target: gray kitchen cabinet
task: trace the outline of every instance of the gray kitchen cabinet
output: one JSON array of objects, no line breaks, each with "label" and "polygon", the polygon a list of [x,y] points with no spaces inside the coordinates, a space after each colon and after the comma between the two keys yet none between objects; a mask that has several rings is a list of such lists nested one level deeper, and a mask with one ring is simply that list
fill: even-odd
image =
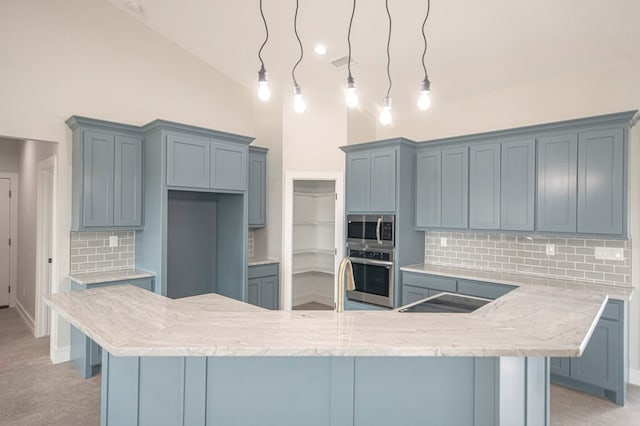
[{"label": "gray kitchen cabinet", "polygon": [[469,152],[470,157],[469,162],[469,229],[500,229],[500,216],[501,164],[501,147],[499,143],[483,145],[475,145],[470,147]]},{"label": "gray kitchen cabinet", "polygon": [[461,279],[457,279],[457,293],[494,300],[508,293],[517,287],[516,286],[487,282],[473,281]]},{"label": "gray kitchen cabinet", "polygon": [[279,309],[279,267],[277,263],[249,266],[248,271],[248,281],[247,302],[267,309],[275,310]]},{"label": "gray kitchen cabinet", "polygon": [[166,178],[167,186],[177,187],[242,191],[247,189],[247,147],[240,144],[218,141],[192,135],[176,133],[168,133],[167,138],[167,173]]},{"label": "gray kitchen cabinet", "polygon": [[366,152],[347,153],[347,212],[394,212],[396,208],[396,150],[392,149],[379,149]]},{"label": "gray kitchen cabinet", "polygon": [[430,290],[426,288],[418,287],[407,285],[403,285],[403,290],[402,305],[409,304],[421,300],[430,296]]},{"label": "gray kitchen cabinet", "polygon": [[526,139],[502,143],[500,201],[500,230],[534,231],[535,181],[535,139]]},{"label": "gray kitchen cabinet", "polygon": [[[93,376],[100,370],[102,355],[102,348],[78,329],[72,325],[70,332],[70,358],[72,365],[81,375],[85,379]],[[82,290],[126,284],[138,287],[148,291],[153,291],[154,280],[151,276],[147,278],[141,278],[115,281],[99,282],[88,284],[80,284],[72,280],[70,287],[71,291],[82,291]]]},{"label": "gray kitchen cabinet", "polygon": [[624,361],[625,348],[624,325],[624,302],[610,298],[601,316],[581,357],[571,358],[551,358],[551,378],[552,382],[590,393],[610,400],[620,405],[624,403],[625,386]]},{"label": "gray kitchen cabinet", "polygon": [[542,137],[538,139],[537,168],[537,230],[548,232],[576,232],[577,180],[577,133]]},{"label": "gray kitchen cabinet", "polygon": [[169,133],[167,136],[167,163],[166,182],[168,186],[186,187],[195,188],[209,188],[210,184],[211,152],[211,141],[207,139],[195,136],[176,133]]},{"label": "gray kitchen cabinet", "polygon": [[254,228],[264,227],[266,224],[266,159],[267,149],[264,148],[249,146],[248,163],[248,219],[249,227]]},{"label": "gray kitchen cabinet", "polygon": [[578,138],[577,232],[582,233],[613,234],[623,234],[623,202],[624,156],[623,128],[612,129],[580,132]]},{"label": "gray kitchen cabinet", "polygon": [[428,228],[437,228],[441,226],[441,192],[442,188],[441,175],[441,149],[417,152],[416,157],[416,227],[421,229]]},{"label": "gray kitchen cabinet", "polygon": [[73,132],[72,162],[72,231],[105,231],[142,228],[143,188],[143,163],[142,152],[143,140],[137,128],[81,117],[73,116],[66,122]]},{"label": "gray kitchen cabinet", "polygon": [[441,226],[444,228],[468,228],[468,148],[467,145],[442,149],[442,189],[441,194],[442,198],[441,207]]}]

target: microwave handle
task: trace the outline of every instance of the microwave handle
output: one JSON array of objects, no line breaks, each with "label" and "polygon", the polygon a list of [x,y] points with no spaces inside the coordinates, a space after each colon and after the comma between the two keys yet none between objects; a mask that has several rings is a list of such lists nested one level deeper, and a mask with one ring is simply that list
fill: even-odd
[{"label": "microwave handle", "polygon": [[382,217],[378,217],[377,222],[376,233],[376,237],[378,244],[382,244],[380,233],[381,231],[381,227],[383,219]]}]

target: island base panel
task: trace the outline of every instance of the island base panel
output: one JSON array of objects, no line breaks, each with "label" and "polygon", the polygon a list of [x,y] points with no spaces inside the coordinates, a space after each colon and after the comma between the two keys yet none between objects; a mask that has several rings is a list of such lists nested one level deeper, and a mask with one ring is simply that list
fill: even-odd
[{"label": "island base panel", "polygon": [[102,365],[102,425],[189,425],[226,426],[260,424],[323,426],[356,426],[433,424],[446,425],[549,425],[549,358],[443,357],[118,357],[104,351]]}]

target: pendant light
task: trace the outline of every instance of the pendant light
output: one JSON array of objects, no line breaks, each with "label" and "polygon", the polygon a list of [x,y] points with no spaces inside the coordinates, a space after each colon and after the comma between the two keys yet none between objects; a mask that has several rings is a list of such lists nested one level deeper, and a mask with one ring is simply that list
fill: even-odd
[{"label": "pendant light", "polygon": [[263,12],[262,0],[259,1],[260,8],[260,12],[264,25],[266,34],[265,39],[260,48],[258,52],[258,57],[261,63],[261,67],[258,73],[258,97],[261,101],[265,102],[269,100],[271,96],[271,91],[268,83],[267,72],[264,66],[264,62],[261,54],[263,49],[267,42],[269,37],[269,33],[267,24],[265,16]]},{"label": "pendant light", "polygon": [[389,24],[389,28],[386,52],[387,52],[387,76],[389,84],[386,95],[383,101],[383,106],[381,112],[379,116],[379,120],[382,125],[388,125],[392,122],[391,107],[391,103],[390,92],[392,85],[392,81],[390,71],[390,47],[392,24],[391,16],[388,4],[388,0],[385,0],[385,4],[386,10],[388,16]]},{"label": "pendant light", "polygon": [[353,108],[357,107],[359,102],[357,94],[355,85],[355,81],[352,76],[351,71],[351,40],[350,40],[352,25],[356,7],[356,0],[353,0],[353,4],[351,17],[349,23],[347,42],[348,42],[348,60],[347,64],[348,70],[348,76],[346,85],[345,98],[345,102],[348,108]]},{"label": "pendant light", "polygon": [[430,0],[427,0],[427,9],[425,18],[422,25],[422,35],[424,42],[424,48],[422,56],[422,65],[424,72],[424,78],[421,84],[421,89],[419,98],[417,104],[418,108],[423,111],[427,110],[431,106],[430,89],[430,84],[425,63],[425,57],[427,49],[427,41],[425,33],[425,27],[427,20],[429,16],[430,8]]},{"label": "pendant light", "polygon": [[299,0],[296,0],[296,5],[294,17],[294,32],[299,45],[300,51],[300,56],[298,60],[295,64],[292,70],[293,90],[293,102],[294,110],[298,113],[303,113],[306,109],[306,104],[303,97],[301,89],[296,79],[295,74],[296,69],[301,62],[303,58],[304,54],[304,50],[297,29],[297,20],[299,5]]}]

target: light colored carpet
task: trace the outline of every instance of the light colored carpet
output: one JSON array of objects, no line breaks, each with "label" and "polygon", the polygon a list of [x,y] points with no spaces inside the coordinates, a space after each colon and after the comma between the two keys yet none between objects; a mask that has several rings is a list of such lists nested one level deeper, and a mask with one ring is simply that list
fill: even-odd
[{"label": "light colored carpet", "polygon": [[68,362],[56,365],[52,364],[49,357],[49,338],[34,338],[15,309],[1,309],[0,314],[0,425],[77,425],[88,426],[100,424],[100,375],[87,380],[81,378]]},{"label": "light colored carpet", "polygon": [[[87,380],[82,379],[69,362],[52,366],[49,356],[48,338],[34,339],[15,309],[0,309],[0,425],[79,425],[83,426],[100,425],[100,375]],[[551,426],[623,426],[640,425],[640,386],[630,386],[627,404],[622,408],[608,401],[556,386],[551,387]],[[301,305],[306,309],[317,309],[325,306],[313,306]]]}]

